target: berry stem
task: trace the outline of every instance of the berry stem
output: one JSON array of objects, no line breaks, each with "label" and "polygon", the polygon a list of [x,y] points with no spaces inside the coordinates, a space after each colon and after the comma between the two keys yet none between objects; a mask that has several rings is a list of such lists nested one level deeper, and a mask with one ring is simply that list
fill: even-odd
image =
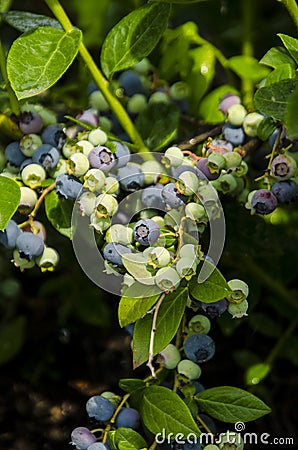
[{"label": "berry stem", "polygon": [[214,435],[210,429],[203,420],[204,419],[201,419],[199,415],[196,418],[207,432],[209,434],[213,436]]},{"label": "berry stem", "polygon": [[120,411],[123,406],[127,401],[131,395],[128,393],[124,395],[121,401],[117,407],[115,412],[109,422],[104,431],[104,432],[102,441],[104,445],[107,439],[107,435],[114,423]]},{"label": "berry stem", "polygon": [[298,28],[298,6],[295,0],[277,0],[281,2],[282,2],[288,11],[291,17],[297,28]]},{"label": "berry stem", "polygon": [[157,318],[159,309],[164,299],[166,294],[164,292],[160,297],[155,307],[152,324],[150,339],[149,350],[149,354],[147,366],[148,366],[151,372],[151,376],[156,379],[156,374],[155,369],[153,365],[154,351],[154,344],[156,329]]},{"label": "berry stem", "polygon": [[43,201],[47,194],[53,190],[56,186],[56,183],[54,182],[45,189],[42,192],[36,203],[34,208],[29,217],[29,219],[33,220],[35,218],[38,211]]},{"label": "berry stem", "polygon": [[[144,143],[140,135],[133,124],[121,103],[113,95],[109,88],[109,82],[107,81],[98,67],[95,63],[91,55],[82,41],[79,47],[79,53],[87,66],[98,87],[101,91],[112,110],[125,130],[132,140],[138,147],[138,152],[149,152],[149,150]],[[58,0],[45,0],[45,2],[54,15],[61,24],[66,32],[71,32],[74,28],[62,6]]]},{"label": "berry stem", "polygon": [[14,114],[18,116],[20,112],[20,107],[19,102],[12,88],[11,87],[10,82],[8,78],[6,66],[6,56],[2,41],[0,38],[0,70],[4,79],[5,84],[7,93],[9,98],[11,109],[11,110]]},{"label": "berry stem", "polygon": [[195,146],[203,142],[210,137],[214,137],[218,135],[222,132],[222,124],[220,124],[212,129],[189,139],[190,140],[185,141],[178,145],[181,150],[186,150]]}]

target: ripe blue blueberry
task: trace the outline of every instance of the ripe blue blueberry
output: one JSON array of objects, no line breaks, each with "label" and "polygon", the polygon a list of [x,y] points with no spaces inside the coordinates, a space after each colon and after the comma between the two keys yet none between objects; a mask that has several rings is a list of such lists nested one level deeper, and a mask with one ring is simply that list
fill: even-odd
[{"label": "ripe blue blueberry", "polygon": [[0,241],[6,248],[13,249],[15,248],[17,238],[22,234],[22,232],[15,221],[11,220],[10,220],[7,225],[4,231],[0,231]]},{"label": "ripe blue blueberry", "polygon": [[59,161],[60,155],[59,151],[56,148],[49,144],[43,144],[35,151],[32,157],[33,162],[41,165],[48,171],[54,169],[57,165]]},{"label": "ripe blue blueberry", "polygon": [[220,316],[227,310],[228,306],[228,302],[225,298],[218,301],[210,303],[201,303],[201,309],[212,319],[213,319]]},{"label": "ripe blue blueberry", "polygon": [[210,360],[214,356],[215,350],[215,344],[212,338],[205,334],[194,334],[189,336],[184,343],[184,350],[186,357],[195,362],[199,364]]},{"label": "ripe blue blueberry", "polygon": [[287,203],[292,201],[296,199],[298,194],[298,187],[297,183],[293,180],[287,180],[283,181],[280,181],[272,185],[271,191],[275,196],[277,199],[279,203]]},{"label": "ripe blue blueberry", "polygon": [[87,450],[109,450],[109,448],[111,448],[106,445],[100,442],[96,442],[94,443],[89,446],[88,446]]},{"label": "ripe blue blueberry", "polygon": [[9,163],[13,166],[15,167],[19,167],[23,162],[26,158],[26,156],[22,153],[19,142],[15,141],[16,142],[12,142],[6,146],[5,153],[6,158]]},{"label": "ripe blue blueberry", "polygon": [[145,93],[145,89],[143,85],[139,75],[134,71],[130,70],[127,70],[120,75],[118,79],[120,88],[122,88],[126,96],[130,97],[133,95],[138,93],[143,94]]},{"label": "ripe blue blueberry", "polygon": [[71,444],[75,446],[77,450],[85,450],[92,444],[96,442],[96,437],[87,428],[83,427],[77,427],[72,431],[71,436]]},{"label": "ripe blue blueberry", "polygon": [[140,422],[140,415],[138,411],[136,409],[132,408],[122,408],[119,413],[116,419],[115,424],[117,428],[123,427],[124,428],[130,428],[135,430],[138,429]]},{"label": "ripe blue blueberry", "polygon": [[32,259],[39,256],[43,253],[44,249],[44,242],[41,237],[29,232],[24,232],[20,234],[16,240],[16,247],[21,257],[30,261]]},{"label": "ripe blue blueberry", "polygon": [[66,141],[66,135],[63,130],[60,126],[56,124],[54,124],[47,126],[43,131],[41,137],[44,144],[48,144],[60,150],[62,149]]},{"label": "ripe blue blueberry", "polygon": [[262,189],[255,191],[255,192],[252,197],[251,201],[251,205],[254,210],[255,210],[256,214],[267,215],[271,213],[276,209],[277,205],[277,199],[274,194],[270,191],[266,189]]},{"label": "ripe blue blueberry", "polygon": [[142,192],[142,202],[144,206],[148,208],[161,209],[163,210],[165,205],[163,200],[162,193],[163,186],[161,185],[157,185],[153,186],[150,186],[145,188]]},{"label": "ripe blue blueberry", "polygon": [[244,143],[245,139],[245,135],[244,131],[242,127],[236,127],[229,124],[226,124],[223,128],[222,134],[223,134],[224,139],[228,141],[235,146],[241,145]]},{"label": "ripe blue blueberry", "polygon": [[94,418],[98,421],[103,422],[110,420],[113,415],[115,411],[115,407],[112,402],[102,396],[97,395],[90,398],[89,398],[86,404],[86,410],[89,417],[93,417]]},{"label": "ripe blue blueberry", "polygon": [[68,199],[76,199],[79,194],[80,193],[83,186],[79,179],[72,175],[66,173],[59,175],[56,179],[56,191],[59,196],[62,197],[67,200]]},{"label": "ripe blue blueberry", "polygon": [[76,118],[82,122],[92,125],[96,127],[97,127],[99,123],[99,119],[97,115],[94,112],[94,110],[86,110],[76,116]]},{"label": "ripe blue blueberry", "polygon": [[157,223],[154,221],[150,219],[142,219],[137,222],[134,227],[134,239],[142,245],[148,246],[151,245],[158,240],[160,233],[160,229]]},{"label": "ripe blue blueberry", "polygon": [[116,150],[115,154],[117,161],[116,166],[118,169],[127,165],[127,164],[130,160],[130,156],[131,156],[129,148],[126,145],[116,141],[113,141],[113,142],[116,146]]},{"label": "ripe blue blueberry", "polygon": [[[215,180],[219,177],[220,173],[221,172],[214,172],[212,173],[207,165],[208,163],[208,158],[202,158],[197,162],[196,166],[199,171],[198,174],[199,178],[204,179],[205,177],[209,180]],[[203,173],[203,177],[202,175]]]},{"label": "ripe blue blueberry", "polygon": [[103,252],[103,256],[106,260],[114,265],[119,266],[123,266],[122,262],[121,255],[133,252],[129,248],[121,244],[109,243],[104,247]]},{"label": "ripe blue blueberry", "polygon": [[123,190],[131,192],[135,191],[139,189],[143,186],[145,177],[143,172],[140,167],[136,164],[128,163],[125,167],[121,167],[118,171],[117,176],[120,186]]},{"label": "ripe blue blueberry", "polygon": [[111,170],[115,165],[117,161],[116,160],[115,154],[112,153],[111,150],[106,147],[102,146],[97,146],[91,150],[88,156],[89,161],[92,168],[94,168],[102,170],[103,172],[107,172]]},{"label": "ripe blue blueberry", "polygon": [[176,209],[184,205],[186,201],[186,197],[183,195],[178,193],[178,191],[175,183],[167,183],[169,184],[165,185],[162,191],[162,196],[164,200],[164,201],[169,208],[173,208]]},{"label": "ripe blue blueberry", "polygon": [[19,127],[24,134],[36,133],[37,134],[42,130],[43,126],[43,122],[41,117],[38,113],[26,111],[27,112],[23,112],[20,114],[19,123]]},{"label": "ripe blue blueberry", "polygon": [[216,426],[212,418],[209,416],[205,414],[199,414],[199,416],[202,420],[207,426],[213,434],[216,434],[217,430],[216,431]]},{"label": "ripe blue blueberry", "polygon": [[274,158],[271,165],[271,175],[279,181],[286,180],[294,176],[297,167],[297,163],[296,162],[290,155],[284,154],[283,155],[279,155]]}]

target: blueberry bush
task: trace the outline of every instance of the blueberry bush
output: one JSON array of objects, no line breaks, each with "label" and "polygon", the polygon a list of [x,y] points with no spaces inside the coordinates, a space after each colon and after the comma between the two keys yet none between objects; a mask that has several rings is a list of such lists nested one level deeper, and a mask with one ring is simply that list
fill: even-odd
[{"label": "blueberry bush", "polygon": [[[133,450],[163,448],[207,450],[245,448],[237,424],[254,421],[272,411],[258,388],[269,376],[280,353],[293,364],[297,364],[295,329],[297,324],[297,303],[292,285],[298,270],[292,264],[297,236],[297,220],[298,170],[298,90],[297,75],[298,53],[298,7],[295,0],[267,1],[269,7],[281,14],[290,33],[278,32],[260,44],[261,54],[256,54],[254,43],[261,35],[252,33],[259,13],[255,1],[241,0],[240,5],[228,1],[176,0],[132,1],[125,4],[111,1],[61,2],[54,0],[35,2],[34,7],[15,9],[10,0],[0,2],[2,33],[0,49],[1,86],[0,217],[0,249],[18,270],[52,277],[55,282],[68,240],[73,244],[72,256],[100,292],[118,296],[118,323],[131,337],[132,366],[137,376],[119,379],[117,393],[102,389],[88,398],[86,405],[86,423],[74,428],[69,439],[78,450],[128,449]],[[268,356],[248,350],[234,351],[235,370],[244,373],[246,387],[208,383],[208,364],[218,356],[213,329],[221,326],[223,339],[228,339],[242,327],[253,327],[275,342]],[[23,344],[26,318],[11,311],[1,323],[0,363],[4,365],[16,356]],[[221,17],[233,16],[234,23],[226,40],[232,48],[226,49],[216,36],[208,32],[195,14],[201,8],[212,27],[211,10]],[[261,299],[260,284],[272,293],[262,313],[256,306]],[[279,273],[286,272],[284,285],[275,274],[274,265],[282,266]],[[8,280],[7,290],[14,297],[14,278]],[[279,324],[269,317],[278,313],[282,318]],[[89,322],[101,326],[93,316],[92,306]],[[57,231],[65,238],[54,245]],[[198,381],[206,373],[206,387]],[[81,291],[80,303],[88,302]],[[228,358],[234,349],[228,348]]]}]

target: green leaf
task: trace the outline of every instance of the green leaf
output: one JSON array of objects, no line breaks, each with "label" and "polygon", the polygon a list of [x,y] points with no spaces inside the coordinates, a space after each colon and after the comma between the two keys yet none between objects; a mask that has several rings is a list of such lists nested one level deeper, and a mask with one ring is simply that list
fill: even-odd
[{"label": "green leaf", "polygon": [[252,82],[257,83],[268,75],[270,71],[269,69],[263,66],[254,58],[250,56],[241,55],[235,56],[229,59],[228,66],[229,64],[230,69],[234,71],[241,79],[254,81]]},{"label": "green leaf", "polygon": [[222,112],[219,111],[219,103],[223,96],[229,93],[234,93],[238,95],[239,93],[235,88],[229,85],[223,85],[218,88],[214,89],[211,93],[204,97],[200,104],[198,113],[201,118],[206,122],[211,124],[212,123],[219,123],[224,121],[225,117]]},{"label": "green leaf", "polygon": [[150,286],[143,286],[143,296],[138,298],[133,297],[129,297],[127,294],[121,298],[119,305],[118,312],[119,322],[121,327],[123,327],[134,322],[144,316],[152,307],[157,301],[161,293],[149,297],[145,292],[150,291]]},{"label": "green leaf", "polygon": [[26,32],[31,31],[39,27],[51,27],[56,28],[62,30],[62,27],[58,21],[50,17],[46,16],[25,11],[9,11],[2,14],[3,19],[10,25],[16,29],[21,32]]},{"label": "green leaf", "polygon": [[257,134],[260,139],[264,141],[266,141],[276,129],[276,123],[272,118],[268,117],[267,117],[263,120],[262,120],[258,126],[257,130]]},{"label": "green leaf", "polygon": [[74,205],[72,201],[63,199],[57,195],[56,191],[51,191],[45,198],[45,206],[46,214],[48,219],[57,231],[58,231],[63,235],[71,239],[72,237],[72,228],[71,224],[72,212]]},{"label": "green leaf", "polygon": [[277,83],[259,89],[256,93],[254,97],[254,102],[256,109],[262,112],[275,119],[280,120],[284,120],[286,114],[289,98],[294,90],[298,83],[298,78],[283,80]]},{"label": "green leaf", "polygon": [[19,205],[20,199],[20,187],[15,181],[4,176],[0,176],[0,230],[3,231],[7,225],[7,224],[12,217],[16,211]]},{"label": "green leaf", "polygon": [[116,431],[114,438],[116,444],[118,449],[121,450],[137,450],[146,449],[147,447],[146,441],[143,438],[140,434],[133,430],[128,428],[118,428]]},{"label": "green leaf", "polygon": [[255,385],[259,384],[262,380],[266,378],[269,373],[270,373],[271,367],[269,364],[263,363],[258,363],[254,365],[250,367],[249,367],[245,375],[246,384],[249,385]]},{"label": "green leaf", "polygon": [[7,61],[7,70],[9,79],[18,99],[30,97],[39,94],[49,88],[57,82],[66,71],[73,61],[77,54],[82,37],[81,30],[74,29],[70,32],[66,33],[61,30],[50,27],[42,27],[30,32],[26,33],[14,41],[8,54]]},{"label": "green leaf", "polygon": [[147,146],[151,149],[156,151],[159,150],[173,140],[176,135],[179,123],[179,108],[174,104],[156,103],[152,103],[143,111],[139,114],[135,124],[138,130],[142,136]]},{"label": "green leaf", "polygon": [[298,93],[298,85],[297,85],[291,95],[289,96],[285,120],[285,124],[287,128],[287,133],[289,138],[293,139],[298,138],[298,124],[297,115]]},{"label": "green leaf", "polygon": [[226,386],[221,386],[204,390],[195,396],[196,399],[205,412],[215,418],[221,421],[231,423],[235,423],[239,421],[247,422],[255,420],[271,412],[271,410],[264,402],[252,394],[236,387]]},{"label": "green leaf", "polygon": [[141,409],[141,413],[144,424],[151,432],[159,437],[161,432],[164,432],[166,439],[173,432],[173,436],[181,432],[185,438],[190,435],[199,437],[201,433],[188,408],[177,394],[164,387],[158,386],[152,386],[145,389]]},{"label": "green leaf", "polygon": [[295,60],[296,64],[298,64],[298,40],[294,38],[284,34],[280,33],[278,35],[282,41],[284,45],[294,60]]},{"label": "green leaf", "polygon": [[[211,274],[203,283],[199,283],[196,276],[192,278],[189,284],[189,288],[192,296],[196,299],[202,302],[207,303],[211,303],[222,299],[229,295],[231,291],[225,279],[221,273],[217,268],[207,261],[204,261],[204,264],[207,264],[207,269],[210,270],[214,269]],[[201,264],[199,268],[203,265]]]},{"label": "green leaf", "polygon": [[[179,288],[176,292],[166,295],[159,309],[157,317],[156,330],[154,342],[154,355],[155,355],[165,348],[173,338],[177,331],[185,310],[188,294],[187,288]],[[134,329],[133,350],[134,369],[149,359],[149,345],[152,326],[153,314],[148,314],[137,321]]]},{"label": "green leaf", "polygon": [[295,70],[295,63],[286,50],[282,47],[273,47],[267,52],[259,62],[262,64],[266,65],[275,69],[279,67],[280,65],[285,64],[290,64]]},{"label": "green leaf", "polygon": [[276,83],[282,80],[292,78],[295,76],[295,71],[292,65],[288,64],[281,64],[281,65],[272,71],[266,78],[264,86],[268,86],[272,84]]},{"label": "green leaf", "polygon": [[139,379],[134,378],[130,379],[120,379],[119,382],[119,387],[124,391],[128,393],[131,393],[139,389],[146,387],[146,383],[143,380]]},{"label": "green leaf", "polygon": [[147,269],[147,258],[141,253],[130,253],[122,255],[122,262],[124,266],[129,273],[131,275],[138,281],[146,285],[154,285],[154,279],[151,273]]},{"label": "green leaf", "polygon": [[0,365],[7,363],[10,360],[19,352],[23,344],[25,336],[25,329],[26,321],[23,316],[18,316],[20,317],[15,317],[12,321],[7,324],[1,326],[0,331]]},{"label": "green leaf", "polygon": [[167,26],[171,7],[166,4],[161,5],[154,3],[145,5],[130,13],[114,26],[107,36],[103,44],[101,55],[101,63],[103,71],[108,78],[111,78],[115,72],[126,69],[136,64],[142,59],[150,54],[157,44],[161,37]]}]

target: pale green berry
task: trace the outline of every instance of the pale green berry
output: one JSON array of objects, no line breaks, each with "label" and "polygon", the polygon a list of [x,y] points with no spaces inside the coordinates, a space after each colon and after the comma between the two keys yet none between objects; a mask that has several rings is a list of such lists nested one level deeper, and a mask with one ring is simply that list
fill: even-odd
[{"label": "pale green berry", "polygon": [[142,94],[138,94],[138,92],[128,99],[127,108],[130,113],[134,114],[138,114],[145,110],[147,106],[147,101],[146,97]]},{"label": "pale green berry", "polygon": [[178,273],[181,278],[186,278],[186,280],[189,280],[196,272],[197,264],[196,259],[190,256],[186,257],[183,257],[177,261],[176,265],[176,269]]},{"label": "pale green berry", "polygon": [[81,152],[83,147],[82,146],[78,146],[77,143],[72,140],[68,140],[64,145],[62,149],[62,153],[64,156],[64,157],[68,159],[72,154],[76,153]]},{"label": "pale green berry", "polygon": [[17,249],[16,248],[13,252],[13,257],[12,261],[15,266],[16,267],[20,268],[21,272],[22,272],[26,269],[30,269],[35,266],[35,262],[33,259],[29,261],[25,258],[21,258]]},{"label": "pale green berry", "polygon": [[26,103],[21,106],[21,111],[27,112],[35,112],[39,114],[41,116],[44,127],[46,127],[50,125],[56,124],[57,122],[56,114],[52,111],[39,104],[30,104]]},{"label": "pale green berry", "polygon": [[91,107],[99,111],[108,111],[109,109],[109,105],[106,100],[101,91],[99,90],[94,90],[89,96],[89,103]]},{"label": "pale green berry", "polygon": [[185,207],[185,216],[188,217],[193,220],[198,221],[204,218],[206,218],[206,212],[204,206],[200,204],[193,202],[189,202]]},{"label": "pale green berry", "polygon": [[204,450],[219,450],[219,447],[218,446],[213,444],[211,444],[207,445],[205,448],[204,446]]},{"label": "pale green berry", "polygon": [[23,154],[27,156],[27,157],[31,157],[34,153],[37,148],[42,145],[42,140],[40,136],[36,134],[30,134],[23,136],[20,142],[20,148]]},{"label": "pale green berry", "polygon": [[171,370],[177,367],[178,364],[181,359],[181,356],[179,351],[176,346],[172,344],[168,344],[159,354],[159,360],[162,365],[167,369]]},{"label": "pale green berry", "polygon": [[221,174],[219,178],[213,183],[212,182],[213,187],[217,182],[217,189],[225,194],[233,192],[237,187],[237,182],[235,178],[232,174],[224,173],[226,174]]},{"label": "pale green berry", "polygon": [[238,152],[232,151],[233,152],[228,152],[223,155],[223,156],[225,160],[225,168],[228,169],[240,166],[240,165],[242,161],[242,157]]},{"label": "pale green berry", "polygon": [[188,324],[189,332],[188,334],[195,334],[199,333],[208,334],[210,330],[211,326],[210,320],[206,316],[198,314],[192,317]]},{"label": "pale green berry", "polygon": [[102,217],[98,217],[98,216],[94,211],[90,216],[90,223],[89,228],[93,228],[98,232],[102,234],[110,227],[111,223],[111,221],[109,217],[106,218]]},{"label": "pale green berry", "polygon": [[166,104],[170,102],[170,100],[167,94],[166,93],[157,91],[152,94],[151,95],[148,102],[149,102],[149,104],[159,103],[163,103]]},{"label": "pale green berry", "polygon": [[19,203],[18,210],[21,214],[29,214],[33,209],[38,199],[38,197],[35,191],[28,187],[24,186],[20,187],[20,194],[21,194]]},{"label": "pale green berry", "polygon": [[264,120],[264,116],[256,112],[251,112],[253,113],[248,113],[244,119],[243,123],[243,127],[245,134],[251,137],[253,137],[257,136],[257,130],[260,123]]},{"label": "pale green berry", "polygon": [[111,194],[118,194],[120,187],[119,181],[115,178],[111,176],[110,177],[106,177],[104,186],[102,190],[104,193]]},{"label": "pale green berry", "polygon": [[80,197],[78,201],[80,212],[82,216],[89,216],[94,212],[96,200],[96,195],[92,192],[84,192]]},{"label": "pale green berry", "polygon": [[118,202],[116,198],[109,194],[102,194],[97,197],[96,202],[96,213],[99,218],[102,217],[107,218],[108,216],[112,216],[117,212],[118,206]]},{"label": "pale green berry", "polygon": [[155,184],[159,176],[163,171],[163,167],[156,161],[146,161],[141,165],[141,169],[144,174],[145,185]]},{"label": "pale green berry", "polygon": [[119,404],[121,400],[121,397],[110,391],[105,391],[100,394],[100,396],[105,398],[109,400],[110,402],[114,404],[114,405],[116,408]]},{"label": "pale green berry", "polygon": [[228,109],[227,114],[227,118],[230,124],[235,126],[238,127],[242,125],[245,118],[247,114],[247,112],[244,106],[240,104],[234,104]]},{"label": "pale green berry", "polygon": [[78,141],[76,145],[81,149],[76,151],[78,151],[82,152],[87,158],[89,154],[94,147],[94,146],[92,143],[85,139],[82,139]]},{"label": "pale green berry", "polygon": [[175,100],[181,100],[185,99],[189,96],[190,92],[190,91],[189,87],[187,83],[183,81],[179,81],[170,86],[170,93],[171,97]]},{"label": "pale green berry", "polygon": [[133,66],[133,70],[137,72],[142,75],[147,75],[151,68],[152,67],[150,62],[148,58],[143,58],[142,60],[135,65]]},{"label": "pale green berry", "polygon": [[198,245],[190,244],[184,244],[180,249],[178,254],[180,258],[186,257],[190,257],[195,259],[199,258],[201,254],[200,249]]},{"label": "pale green berry", "polygon": [[177,190],[184,195],[189,196],[195,194],[199,187],[199,180],[196,174],[192,172],[188,171],[184,171],[179,177],[176,183]]},{"label": "pale green berry", "polygon": [[156,285],[163,291],[170,291],[176,289],[180,283],[180,279],[179,275],[175,269],[171,267],[164,267],[160,269],[159,269],[156,274],[154,280]]},{"label": "pale green berry", "polygon": [[245,316],[247,316],[248,304],[247,300],[245,298],[240,304],[230,303],[229,303],[228,307],[228,311],[233,317],[234,318],[241,318]]},{"label": "pale green berry", "polygon": [[21,176],[23,183],[33,189],[39,188],[44,180],[45,180],[47,175],[45,170],[42,166],[38,164],[32,163],[25,167],[22,171]]},{"label": "pale green berry", "polygon": [[143,254],[148,258],[148,264],[152,266],[154,268],[159,268],[168,266],[171,260],[171,256],[169,251],[166,248],[162,247],[148,247],[148,248],[144,250]]},{"label": "pale green berry", "polygon": [[107,231],[105,237],[106,242],[109,243],[113,242],[125,245],[130,245],[133,241],[133,229],[127,226],[120,224],[113,224]]},{"label": "pale green berry", "polygon": [[247,161],[242,160],[241,164],[233,170],[233,173],[238,177],[242,177],[246,175],[248,171],[248,166],[246,162]]},{"label": "pale green berry", "polygon": [[99,169],[89,169],[85,175],[84,176],[84,187],[89,189],[91,191],[95,191],[100,192],[101,190],[104,186],[106,177],[105,176],[104,172]]},{"label": "pale green berry", "polygon": [[161,228],[163,228],[165,225],[164,218],[160,216],[154,216],[150,218],[155,221],[159,226]]},{"label": "pale green berry", "polygon": [[63,174],[67,172],[67,162],[64,158],[60,158],[56,168],[49,172],[50,177],[56,179],[58,176]]},{"label": "pale green berry", "polygon": [[218,172],[225,167],[226,163],[225,159],[223,155],[217,152],[212,152],[208,157],[208,161],[207,166],[209,169],[211,173],[216,173]]},{"label": "pale green berry", "polygon": [[244,448],[244,443],[242,438],[240,434],[234,431],[229,431],[226,433],[221,433],[218,439],[216,442],[218,446],[221,450],[243,450]]},{"label": "pale green berry", "polygon": [[183,161],[184,157],[184,155],[180,148],[176,146],[172,146],[167,149],[164,154],[161,161],[165,166],[167,168],[173,167],[177,167],[181,165]]},{"label": "pale green berry", "polygon": [[183,375],[189,379],[191,380],[195,380],[199,378],[201,374],[201,369],[199,365],[188,359],[185,359],[180,361],[177,367],[177,370],[179,374]]},{"label": "pale green berry", "polygon": [[228,300],[231,302],[236,303],[240,303],[249,296],[249,288],[247,284],[243,281],[238,279],[233,279],[228,282],[228,286],[232,289],[232,293],[228,295]]},{"label": "pale green berry", "polygon": [[107,142],[108,138],[106,133],[102,129],[98,128],[91,131],[90,132],[88,137],[88,141],[94,146],[103,145]]},{"label": "pale green berry", "polygon": [[42,272],[49,271],[53,271],[58,264],[59,260],[59,255],[57,251],[53,248],[49,247],[45,247],[43,252],[41,256],[36,259],[36,264],[40,267]]},{"label": "pale green berry", "polygon": [[88,171],[90,166],[88,158],[82,153],[74,153],[69,157],[68,164],[68,173],[72,174],[78,177],[83,176]]}]

